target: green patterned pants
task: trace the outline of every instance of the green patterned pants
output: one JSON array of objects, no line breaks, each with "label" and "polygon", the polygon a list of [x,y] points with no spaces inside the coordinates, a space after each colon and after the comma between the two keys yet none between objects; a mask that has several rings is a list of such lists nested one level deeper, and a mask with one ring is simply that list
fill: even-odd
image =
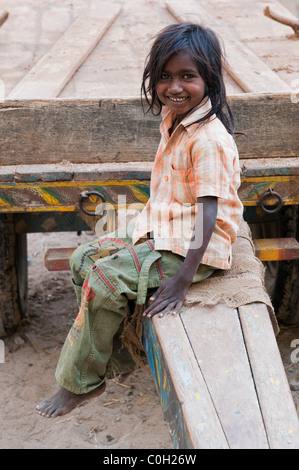
[{"label": "green patterned pants", "polygon": [[[167,278],[175,275],[179,270],[185,258],[168,251],[155,251],[154,240],[150,239],[133,247],[130,235],[119,237],[119,229],[112,233],[80,246],[76,249],[71,258],[71,266],[74,286],[79,306],[79,312],[68,334],[60,356],[55,375],[58,382],[61,386],[77,394],[87,393],[100,385],[105,379],[108,371],[118,374],[131,372],[136,366],[128,350],[121,346],[120,337],[127,312],[128,301],[132,300],[141,305],[145,303],[149,289],[159,287]],[[200,265],[193,282],[197,282],[210,276],[215,269],[205,265]]]}]

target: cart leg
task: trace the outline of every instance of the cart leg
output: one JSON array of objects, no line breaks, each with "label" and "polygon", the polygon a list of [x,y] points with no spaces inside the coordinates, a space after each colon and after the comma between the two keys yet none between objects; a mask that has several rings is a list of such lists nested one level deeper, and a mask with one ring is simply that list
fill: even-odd
[{"label": "cart leg", "polygon": [[1,214],[0,217],[0,335],[2,336],[11,332],[16,329],[21,319],[26,314],[28,276],[27,265],[27,234],[16,234],[15,229],[14,216],[10,214]]}]

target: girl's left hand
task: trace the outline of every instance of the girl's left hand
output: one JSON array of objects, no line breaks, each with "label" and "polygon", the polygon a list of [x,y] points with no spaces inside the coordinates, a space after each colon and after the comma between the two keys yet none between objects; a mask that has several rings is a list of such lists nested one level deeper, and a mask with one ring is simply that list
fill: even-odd
[{"label": "girl's left hand", "polygon": [[143,316],[147,316],[149,318],[157,314],[161,317],[168,313],[174,314],[178,314],[183,305],[187,292],[189,288],[189,285],[182,286],[182,281],[177,278],[178,277],[174,276],[167,279],[157,290],[149,299],[151,303],[148,308],[144,311]]}]

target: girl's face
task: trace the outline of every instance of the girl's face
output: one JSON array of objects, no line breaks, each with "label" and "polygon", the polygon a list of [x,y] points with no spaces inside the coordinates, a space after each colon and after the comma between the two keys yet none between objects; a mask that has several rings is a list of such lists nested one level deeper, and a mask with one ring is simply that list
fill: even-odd
[{"label": "girl's face", "polygon": [[179,122],[196,106],[201,102],[205,94],[205,84],[199,73],[195,62],[187,52],[181,51],[181,52],[173,54],[165,65],[156,87],[157,94],[160,101],[172,111],[176,116]]}]

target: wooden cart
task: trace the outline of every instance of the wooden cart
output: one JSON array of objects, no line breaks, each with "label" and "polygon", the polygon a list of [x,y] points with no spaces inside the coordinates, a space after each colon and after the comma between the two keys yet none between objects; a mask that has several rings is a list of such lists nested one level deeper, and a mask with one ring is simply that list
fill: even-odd
[{"label": "wooden cart", "polygon": [[[246,132],[247,138],[239,137],[237,142],[242,165],[242,184],[239,192],[245,208],[244,216],[250,225],[255,239],[256,253],[267,265],[267,278],[278,314],[285,322],[298,322],[298,204],[299,200],[298,103],[298,41],[286,38],[293,31],[264,15],[264,2],[250,0],[240,3],[236,0],[226,1],[204,0],[140,2],[126,1],[105,3],[90,2],[87,8],[81,0],[70,2],[47,2],[48,11],[43,2],[30,1],[25,9],[19,10],[17,0],[9,2],[9,18],[0,30],[0,41],[5,45],[1,73],[4,94],[0,107],[0,307],[0,330],[3,334],[13,330],[26,310],[27,276],[26,233],[47,231],[86,230],[94,226],[94,210],[101,202],[117,210],[124,196],[127,205],[145,203],[149,196],[150,171],[159,138],[159,119],[142,113],[139,96],[140,79],[149,39],[165,25],[182,20],[202,21],[216,30],[224,41],[229,66],[226,70],[226,84],[238,131]],[[145,342],[166,417],[171,426],[174,446],[182,448],[295,448],[299,446],[298,421],[270,322],[258,304],[237,311],[221,306],[212,309],[197,308],[186,311],[179,317],[145,323]],[[231,366],[220,371],[211,345],[197,340],[213,330],[217,336],[217,341],[229,346],[223,361]],[[224,370],[242,371],[242,379],[234,382],[236,388],[231,399],[227,400],[234,375],[224,377]],[[295,20],[290,13],[275,0],[267,3],[277,14]],[[232,404],[246,389],[251,391],[237,410]],[[200,367],[200,356],[209,355],[211,362],[206,369]],[[233,343],[226,335],[229,325],[235,331]],[[23,31],[22,45],[18,40],[20,27]],[[258,429],[255,438],[249,429]],[[220,5],[219,14],[215,15],[215,8]]]}]

